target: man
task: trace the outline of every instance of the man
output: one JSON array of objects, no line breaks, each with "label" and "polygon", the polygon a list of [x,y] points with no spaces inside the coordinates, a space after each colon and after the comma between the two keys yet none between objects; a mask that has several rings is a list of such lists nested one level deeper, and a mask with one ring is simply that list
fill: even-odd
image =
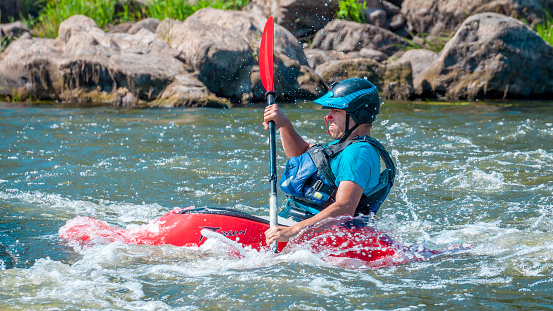
[{"label": "man", "polygon": [[[281,189],[290,196],[285,210],[279,216],[299,221],[290,227],[274,226],[265,232],[268,246],[274,241],[285,242],[305,228],[325,219],[338,216],[376,213],[380,205],[387,195],[393,183],[395,172],[392,160],[381,144],[369,136],[375,116],[379,113],[380,101],[376,87],[367,80],[356,78],[345,80],[333,86],[330,92],[314,102],[330,110],[326,116],[327,132],[336,140],[326,145],[309,145],[294,129],[290,121],[276,105],[267,106],[264,115],[264,125],[267,129],[269,121],[275,121],[275,128],[280,130],[281,142],[286,155],[290,158],[281,181]],[[380,155],[388,167],[384,172],[380,173]]]}]

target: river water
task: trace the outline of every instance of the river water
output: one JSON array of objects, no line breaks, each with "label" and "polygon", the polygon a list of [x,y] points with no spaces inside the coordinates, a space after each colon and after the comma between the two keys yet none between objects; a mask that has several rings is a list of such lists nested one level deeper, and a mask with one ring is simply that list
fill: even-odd
[{"label": "river water", "polygon": [[[262,108],[144,110],[0,104],[0,310],[403,310],[457,310],[461,309],[490,310],[553,309],[553,102],[529,102],[501,104],[477,104],[385,103],[371,135],[380,140],[393,155],[399,170],[395,185],[379,215],[388,222],[391,236],[404,245],[438,250],[457,245],[469,246],[464,251],[380,269],[338,267],[301,248],[278,256],[250,250],[242,260],[228,255],[217,240],[197,248],[170,246],[126,245],[121,243],[81,245],[60,240],[57,230],[75,216],[89,216],[127,229],[152,221],[176,207],[198,206],[227,207],[258,215],[268,215],[268,135],[261,125]],[[324,129],[323,112],[310,103],[283,106],[298,131],[311,143],[329,141]],[[278,145],[279,174],[286,158]],[[279,205],[284,201],[283,193],[279,193]]]}]

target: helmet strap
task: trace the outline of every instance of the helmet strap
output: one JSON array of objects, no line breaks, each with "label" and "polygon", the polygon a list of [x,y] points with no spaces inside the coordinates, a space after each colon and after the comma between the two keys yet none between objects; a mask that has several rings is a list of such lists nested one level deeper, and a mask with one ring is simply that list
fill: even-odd
[{"label": "helmet strap", "polygon": [[346,113],[346,117],[345,128],[346,129],[344,135],[340,138],[339,143],[346,141],[346,140],[351,134],[360,124],[355,124],[350,130],[349,127],[349,123],[350,115],[347,111]]}]

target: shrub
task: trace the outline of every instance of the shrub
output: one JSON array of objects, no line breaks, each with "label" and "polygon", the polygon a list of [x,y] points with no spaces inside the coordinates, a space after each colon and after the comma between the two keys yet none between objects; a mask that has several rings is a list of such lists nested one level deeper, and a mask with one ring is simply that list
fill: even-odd
[{"label": "shrub", "polygon": [[185,0],[151,0],[150,4],[143,7],[126,0],[55,0],[45,3],[38,17],[34,31],[36,35],[43,37],[56,38],[61,22],[73,15],[84,15],[94,19],[100,28],[104,28],[111,24],[116,24],[123,21],[139,20],[144,18],[153,17],[161,20],[168,18],[183,20],[198,10],[207,7],[239,10],[248,4],[251,0],[200,0],[192,4]]},{"label": "shrub", "polygon": [[551,45],[553,45],[553,18],[550,12],[549,11],[545,11],[545,16],[541,23],[539,23],[534,26],[534,29],[543,40],[547,42]]},{"label": "shrub", "polygon": [[354,21],[360,23],[364,23],[366,22],[362,11],[365,10],[367,5],[366,2],[359,3],[357,0],[340,0],[339,3],[339,10],[336,14],[336,17],[343,20],[349,20]]}]

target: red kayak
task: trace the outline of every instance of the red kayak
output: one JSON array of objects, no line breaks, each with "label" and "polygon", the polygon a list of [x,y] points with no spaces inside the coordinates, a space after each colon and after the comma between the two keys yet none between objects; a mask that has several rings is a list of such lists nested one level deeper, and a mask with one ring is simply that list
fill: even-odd
[{"label": "red kayak", "polygon": [[[169,244],[177,246],[200,246],[213,235],[206,233],[215,232],[239,244],[245,249],[268,250],[265,240],[264,232],[269,228],[269,220],[235,210],[220,208],[187,208],[173,210],[154,222],[130,229],[125,229],[108,225],[104,222],[89,217],[77,217],[69,221],[59,231],[60,237],[67,240],[77,241],[81,243],[93,242],[100,242],[107,243],[119,241],[127,244],[139,244],[158,245]],[[312,252],[322,254],[324,258],[344,258],[360,260],[364,263],[374,263],[378,266],[386,266],[404,262],[397,253],[399,248],[393,242],[384,232],[380,232],[357,218],[349,217],[347,221],[341,220],[335,220],[307,229],[288,243],[278,243],[278,250],[302,248]],[[289,225],[293,223],[286,223],[284,219],[279,219],[280,225]]]}]

